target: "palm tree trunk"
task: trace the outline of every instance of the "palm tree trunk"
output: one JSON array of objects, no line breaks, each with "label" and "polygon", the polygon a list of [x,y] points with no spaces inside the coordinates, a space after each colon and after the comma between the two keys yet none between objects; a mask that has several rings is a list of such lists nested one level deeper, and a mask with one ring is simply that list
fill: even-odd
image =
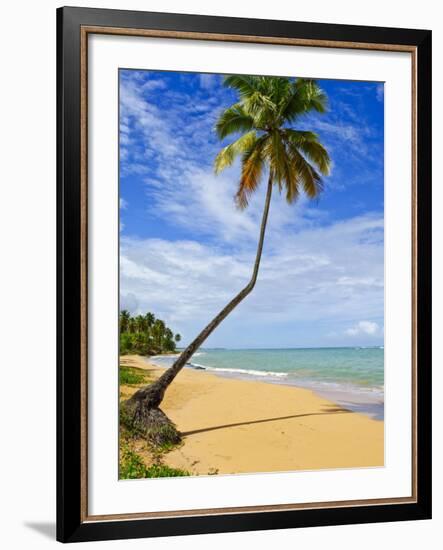
[{"label": "palm tree trunk", "polygon": [[[170,368],[154,383],[137,391],[125,404],[129,413],[130,411],[134,426],[144,431],[149,428],[148,423],[162,424],[167,417],[158,408],[164,397],[165,391],[192,356],[216,328],[253,289],[256,283],[262,252],[272,192],[273,178],[272,172],[270,172],[268,181],[267,192],[264,207],[254,267],[250,281],[219,313],[184,350]],[[155,414],[155,409],[159,414]]]}]

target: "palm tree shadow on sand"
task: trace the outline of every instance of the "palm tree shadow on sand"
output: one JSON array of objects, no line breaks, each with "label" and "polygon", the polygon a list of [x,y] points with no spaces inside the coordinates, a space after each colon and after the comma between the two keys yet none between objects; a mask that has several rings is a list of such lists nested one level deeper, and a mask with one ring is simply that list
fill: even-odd
[{"label": "palm tree shadow on sand", "polygon": [[186,438],[186,437],[197,434],[207,432],[223,429],[235,427],[251,425],[284,420],[307,417],[328,415],[335,414],[351,413],[352,411],[334,405],[330,405],[319,412],[304,413],[271,418],[261,419],[228,424],[202,428],[185,432],[181,432],[182,437]]}]

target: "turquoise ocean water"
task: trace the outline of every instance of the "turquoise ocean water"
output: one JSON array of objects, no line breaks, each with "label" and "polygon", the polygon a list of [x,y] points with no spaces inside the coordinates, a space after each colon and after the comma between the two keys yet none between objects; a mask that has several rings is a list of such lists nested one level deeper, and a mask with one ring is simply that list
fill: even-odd
[{"label": "turquoise ocean water", "polygon": [[[345,407],[368,415],[377,419],[384,419],[384,347],[347,347],[342,348],[252,349],[233,350],[227,349],[202,349],[195,353],[187,367],[207,371],[226,377],[260,380],[270,383],[292,385],[308,388],[325,397]],[[148,359],[159,366],[168,367],[174,362],[176,356],[155,356]]]}]

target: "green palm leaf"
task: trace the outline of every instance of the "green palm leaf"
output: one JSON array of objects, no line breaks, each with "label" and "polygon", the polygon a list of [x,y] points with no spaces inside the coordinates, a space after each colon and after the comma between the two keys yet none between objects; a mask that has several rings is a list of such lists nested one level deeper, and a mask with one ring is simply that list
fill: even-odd
[{"label": "green palm leaf", "polygon": [[324,175],[329,175],[330,171],[330,158],[328,153],[324,146],[319,141],[316,133],[308,131],[302,131],[287,129],[285,131],[285,135],[290,143],[301,151],[312,162],[316,164],[320,172]]},{"label": "green palm leaf", "polygon": [[248,132],[254,128],[254,120],[251,115],[247,113],[241,104],[234,104],[222,113],[216,123],[215,129],[219,138],[222,139],[233,133],[244,132]]},{"label": "green palm leaf", "polygon": [[218,174],[227,167],[231,166],[237,156],[244,153],[252,148],[257,140],[257,135],[255,129],[245,134],[232,143],[222,149],[217,156],[214,163],[215,173]]},{"label": "green palm leaf", "polygon": [[298,79],[295,84],[296,91],[301,97],[304,102],[306,111],[314,110],[320,113],[326,112],[327,106],[327,96],[314,80],[310,79]]},{"label": "green palm leaf", "polygon": [[235,201],[240,208],[246,207],[252,194],[257,189],[266,166],[269,170],[270,179],[281,191],[285,190],[287,202],[293,203],[303,191],[309,198],[316,198],[323,189],[323,181],[321,177],[329,174],[331,161],[328,153],[314,132],[302,131],[289,126],[294,123],[302,116],[312,111],[323,113],[327,106],[327,96],[313,79],[293,79],[282,77],[232,75],[225,77],[224,84],[238,92],[239,101],[222,112],[216,124],[217,135],[222,139],[231,134],[240,133],[240,137],[222,149],[215,159],[215,171],[218,173],[233,164],[236,157],[241,156],[241,175]]},{"label": "green palm leaf", "polygon": [[290,153],[292,160],[292,162],[297,172],[299,180],[303,186],[303,190],[310,199],[316,198],[320,194],[323,189],[323,183],[321,177],[315,169],[300,153],[297,148],[292,146],[290,149]]},{"label": "green palm leaf", "polygon": [[235,89],[239,92],[240,96],[243,100],[249,98],[253,94],[259,90],[259,78],[261,77],[257,77],[246,75],[231,75],[225,77],[224,81],[224,85],[231,88]]},{"label": "green palm leaf", "polygon": [[267,136],[264,136],[256,141],[251,148],[245,151],[242,158],[242,170],[238,190],[235,197],[236,204],[241,209],[245,209],[249,203],[249,198],[259,186],[264,168],[265,157],[263,153],[266,145]]}]

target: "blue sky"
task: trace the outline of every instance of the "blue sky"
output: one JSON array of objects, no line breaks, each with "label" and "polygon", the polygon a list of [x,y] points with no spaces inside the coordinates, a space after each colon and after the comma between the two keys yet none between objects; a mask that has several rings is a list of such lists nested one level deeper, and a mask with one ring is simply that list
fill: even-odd
[{"label": "blue sky", "polygon": [[[214,133],[214,123],[221,110],[236,101],[236,94],[223,86],[220,75],[150,71],[120,70],[120,263],[121,307],[136,313],[153,312],[182,336],[185,346],[249,280],[254,260],[266,185],[261,186],[246,211],[237,211],[233,199],[239,175],[238,162],[219,176],[214,176],[213,161],[222,145]],[[333,159],[331,175],[324,179],[325,189],[319,200],[311,201],[302,196],[295,205],[289,205],[275,192],[273,197],[258,282],[252,294],[226,319],[206,342],[205,347],[293,347],[382,345],[383,341],[384,282],[383,277],[383,151],[383,83],[317,80],[329,97],[328,113],[310,115],[298,121],[294,127],[316,131]]]}]

